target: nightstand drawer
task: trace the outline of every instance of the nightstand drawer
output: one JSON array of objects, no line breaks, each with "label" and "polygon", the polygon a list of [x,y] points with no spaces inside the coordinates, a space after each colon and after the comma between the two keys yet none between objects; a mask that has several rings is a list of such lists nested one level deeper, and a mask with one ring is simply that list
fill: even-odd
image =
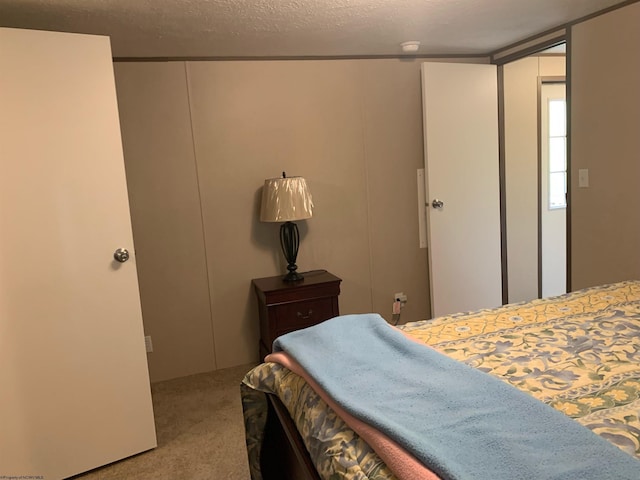
[{"label": "nightstand drawer", "polygon": [[279,336],[289,332],[308,327],[329,319],[337,315],[335,311],[333,298],[325,298],[315,300],[293,303],[272,307],[275,318],[275,335]]}]

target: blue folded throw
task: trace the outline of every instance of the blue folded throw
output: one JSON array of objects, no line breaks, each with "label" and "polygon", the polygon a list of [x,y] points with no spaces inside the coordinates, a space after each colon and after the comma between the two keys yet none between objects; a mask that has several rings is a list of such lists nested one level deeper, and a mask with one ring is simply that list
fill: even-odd
[{"label": "blue folded throw", "polygon": [[390,437],[443,479],[496,480],[562,479],[567,480],[640,480],[640,462],[563,414],[498,379],[447,357],[428,347],[409,340],[400,332],[392,328],[378,314],[340,316],[312,327],[279,337],[274,343],[274,351],[285,351],[295,359],[342,408]]}]

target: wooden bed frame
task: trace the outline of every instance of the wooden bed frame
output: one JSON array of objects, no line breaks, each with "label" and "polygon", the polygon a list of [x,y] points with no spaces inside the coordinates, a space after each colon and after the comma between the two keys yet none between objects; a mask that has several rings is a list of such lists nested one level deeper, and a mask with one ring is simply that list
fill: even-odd
[{"label": "wooden bed frame", "polygon": [[321,480],[299,433],[284,404],[274,394],[267,394],[268,410],[266,429],[260,459],[263,480]]}]

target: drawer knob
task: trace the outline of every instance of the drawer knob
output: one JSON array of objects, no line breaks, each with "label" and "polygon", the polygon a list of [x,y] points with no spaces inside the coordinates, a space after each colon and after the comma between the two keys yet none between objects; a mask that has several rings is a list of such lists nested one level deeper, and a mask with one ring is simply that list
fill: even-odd
[{"label": "drawer knob", "polygon": [[313,311],[312,309],[309,309],[308,313],[305,316],[303,313],[299,312],[297,312],[297,317],[303,320],[306,320],[312,317]]}]

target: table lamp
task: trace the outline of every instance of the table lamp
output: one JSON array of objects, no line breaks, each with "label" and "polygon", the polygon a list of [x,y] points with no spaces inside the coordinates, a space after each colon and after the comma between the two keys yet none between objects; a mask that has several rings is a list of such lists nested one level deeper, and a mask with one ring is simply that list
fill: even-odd
[{"label": "table lamp", "polygon": [[287,262],[288,273],[282,278],[286,282],[295,282],[303,280],[303,276],[297,272],[296,262],[299,246],[299,232],[295,221],[311,218],[313,205],[311,195],[304,177],[287,177],[284,171],[281,178],[265,179],[262,195],[260,221],[265,222],[284,222],[280,228],[280,241],[284,256]]}]

